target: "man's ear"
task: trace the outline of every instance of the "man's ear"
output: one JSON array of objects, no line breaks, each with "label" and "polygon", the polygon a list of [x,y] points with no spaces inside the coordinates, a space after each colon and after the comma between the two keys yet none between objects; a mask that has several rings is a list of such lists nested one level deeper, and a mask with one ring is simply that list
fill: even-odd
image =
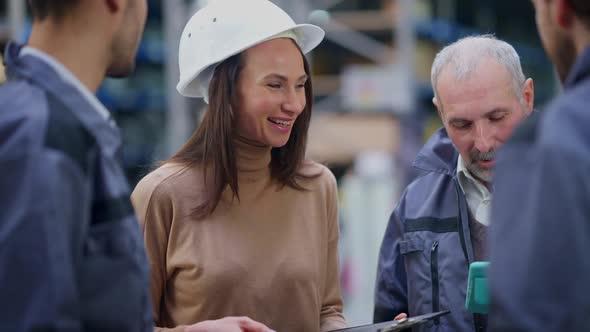
[{"label": "man's ear", "polygon": [[568,29],[572,26],[575,16],[575,10],[571,4],[571,0],[555,0],[548,5],[553,7],[553,14],[555,21],[560,27],[564,29]]},{"label": "man's ear", "polygon": [[522,93],[522,97],[524,101],[526,108],[527,115],[531,113],[534,107],[534,84],[532,79],[528,78],[524,83]]},{"label": "man's ear", "polygon": [[442,109],[442,105],[441,105],[439,100],[435,97],[432,98],[432,103],[434,104],[437,109],[439,116],[443,122],[444,124],[444,115]]},{"label": "man's ear", "polygon": [[127,8],[129,0],[99,0],[101,1],[93,0],[84,0],[87,1],[93,2],[96,4],[100,3],[102,8],[100,9],[104,14],[109,16],[110,23],[109,24],[109,28],[116,33],[122,24],[125,24],[124,20],[125,18],[125,9]]},{"label": "man's ear", "polygon": [[108,9],[111,13],[115,13],[121,10],[121,8],[124,8],[125,3],[124,5],[125,0],[104,0],[106,4]]}]

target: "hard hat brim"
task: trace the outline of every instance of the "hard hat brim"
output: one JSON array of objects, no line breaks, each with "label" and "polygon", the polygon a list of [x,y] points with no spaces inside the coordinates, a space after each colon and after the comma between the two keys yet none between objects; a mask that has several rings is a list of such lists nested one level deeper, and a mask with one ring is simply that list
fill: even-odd
[{"label": "hard hat brim", "polygon": [[190,77],[179,82],[177,86],[178,92],[185,97],[202,98],[207,96],[203,94],[203,90],[200,85],[203,81],[200,76],[209,76],[207,75],[201,75],[207,73],[212,74],[211,67],[215,67],[219,63],[232,56],[242,52],[252,47],[269,40],[274,36],[290,31],[294,32],[297,36],[297,43],[303,54],[307,54],[320,44],[325,35],[324,30],[317,26],[312,24],[298,24],[290,28],[282,31],[278,31],[274,34],[261,39],[227,54],[221,59],[217,59],[208,66],[196,72]]}]

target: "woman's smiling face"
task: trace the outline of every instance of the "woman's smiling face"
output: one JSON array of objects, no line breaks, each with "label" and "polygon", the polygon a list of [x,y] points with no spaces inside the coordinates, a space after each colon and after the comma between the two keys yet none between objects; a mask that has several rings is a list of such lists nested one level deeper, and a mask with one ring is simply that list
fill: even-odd
[{"label": "woman's smiling face", "polygon": [[237,120],[236,124],[237,134],[246,138],[271,147],[282,147],[288,142],[292,128],[297,118],[305,109],[306,104],[305,83],[308,78],[304,68],[303,56],[294,41],[288,38],[280,38],[264,42],[246,50],[243,54],[243,67],[239,75],[237,86],[237,105],[235,105]]}]

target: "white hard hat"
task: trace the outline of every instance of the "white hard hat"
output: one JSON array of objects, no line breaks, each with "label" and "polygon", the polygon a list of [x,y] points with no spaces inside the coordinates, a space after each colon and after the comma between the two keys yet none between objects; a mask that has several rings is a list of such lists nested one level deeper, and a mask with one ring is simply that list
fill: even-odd
[{"label": "white hard hat", "polygon": [[296,24],[291,17],[280,8],[268,0],[210,0],[208,5],[195,13],[186,25],[180,39],[179,56],[180,79],[177,88],[180,94],[187,97],[204,97],[207,102],[209,84],[216,65],[226,59],[251,47],[271,39],[284,37],[293,39],[298,45],[304,54],[312,50],[321,42],[325,33],[321,28],[310,24]]}]

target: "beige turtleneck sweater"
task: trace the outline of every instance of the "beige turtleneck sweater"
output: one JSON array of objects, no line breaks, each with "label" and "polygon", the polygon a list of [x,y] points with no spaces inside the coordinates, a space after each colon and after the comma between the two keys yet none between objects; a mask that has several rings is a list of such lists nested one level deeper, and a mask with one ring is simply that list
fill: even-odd
[{"label": "beige turtleneck sweater", "polygon": [[309,191],[299,191],[286,186],[282,187],[271,179],[269,170],[270,148],[256,146],[235,140],[239,172],[239,200],[233,199],[229,188],[224,192],[222,200],[212,215],[198,222],[190,217],[191,210],[201,201],[203,187],[203,169],[197,166],[189,168],[178,164],[166,164],[143,178],[132,193],[132,201],[139,217],[151,270],[151,290],[156,331],[172,330],[181,332],[185,326],[201,321],[231,316],[247,316],[262,323],[279,332],[303,332],[328,331],[347,326],[343,316],[338,271],[338,210],[335,178],[327,168],[315,163],[305,166],[302,172],[306,174],[322,173],[319,177],[299,182]]}]

